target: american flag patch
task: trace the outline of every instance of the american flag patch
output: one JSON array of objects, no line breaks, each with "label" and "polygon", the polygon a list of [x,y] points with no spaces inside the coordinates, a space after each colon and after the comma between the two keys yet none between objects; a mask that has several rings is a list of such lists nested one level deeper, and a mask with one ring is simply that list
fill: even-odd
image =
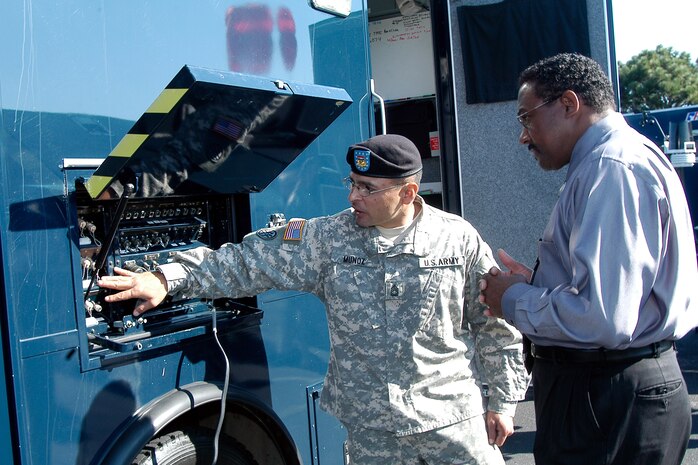
[{"label": "american flag patch", "polygon": [[284,233],[283,240],[294,241],[300,241],[302,238],[302,230],[305,224],[305,220],[300,219],[289,221],[287,225]]},{"label": "american flag patch", "polygon": [[237,140],[242,133],[242,125],[237,122],[232,120],[228,120],[224,118],[218,118],[212,128],[213,131],[228,138],[232,140]]}]

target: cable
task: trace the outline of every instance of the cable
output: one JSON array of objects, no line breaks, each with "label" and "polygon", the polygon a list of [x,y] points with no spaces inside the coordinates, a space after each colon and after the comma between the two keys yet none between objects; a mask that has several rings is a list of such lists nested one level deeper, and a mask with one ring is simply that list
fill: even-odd
[{"label": "cable", "polygon": [[[115,237],[125,209],[129,199],[135,192],[135,187],[131,184],[125,184],[122,196],[119,201],[115,214],[107,234],[105,238],[106,242],[97,255],[95,262],[95,269],[87,288],[84,293],[84,301],[88,300],[92,288],[95,282],[98,278],[99,272],[103,269],[113,241]],[[94,226],[93,233],[97,228],[93,225],[90,229]]]},{"label": "cable", "polygon": [[217,324],[217,319],[215,306],[212,306],[212,326],[214,338],[223,356],[225,363],[225,375],[221,401],[221,407],[219,420],[214,438],[214,448],[212,465],[216,465],[218,456],[219,442],[219,437],[223,427],[226,404],[227,394],[229,386],[229,382],[230,364],[226,353],[218,337]]}]

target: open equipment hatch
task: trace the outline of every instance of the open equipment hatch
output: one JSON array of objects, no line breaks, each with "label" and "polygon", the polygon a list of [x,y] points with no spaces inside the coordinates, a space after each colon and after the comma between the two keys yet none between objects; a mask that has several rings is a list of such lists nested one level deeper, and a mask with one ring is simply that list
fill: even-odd
[{"label": "open equipment hatch", "polygon": [[235,73],[184,66],[143,115],[117,145],[84,185],[92,198],[111,198],[120,197],[127,182],[136,187],[132,197],[150,197],[212,192],[227,194],[260,192],[271,182],[351,104],[351,97],[342,89],[316,85],[291,83]]}]

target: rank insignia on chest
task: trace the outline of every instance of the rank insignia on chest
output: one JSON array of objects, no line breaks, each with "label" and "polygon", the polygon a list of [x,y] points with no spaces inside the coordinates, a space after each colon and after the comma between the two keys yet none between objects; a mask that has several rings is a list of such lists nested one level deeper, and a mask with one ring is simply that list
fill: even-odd
[{"label": "rank insignia on chest", "polygon": [[404,296],[405,290],[405,285],[401,282],[390,281],[385,283],[385,300],[396,300],[400,299]]},{"label": "rank insignia on chest", "polygon": [[451,266],[462,266],[465,264],[465,260],[464,256],[455,256],[451,257],[434,257],[422,258],[419,260],[420,264],[420,268],[448,267]]},{"label": "rank insignia on chest", "polygon": [[283,241],[301,241],[303,234],[303,229],[305,224],[305,220],[298,219],[289,221],[286,227],[283,237]]}]

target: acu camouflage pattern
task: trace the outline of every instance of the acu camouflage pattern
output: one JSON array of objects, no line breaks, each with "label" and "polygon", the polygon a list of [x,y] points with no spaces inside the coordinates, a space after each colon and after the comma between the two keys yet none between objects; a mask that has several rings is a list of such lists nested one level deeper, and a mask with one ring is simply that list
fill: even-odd
[{"label": "acu camouflage pattern", "polygon": [[459,465],[505,465],[500,449],[495,445],[489,445],[484,417],[480,415],[455,424],[416,434],[404,436],[396,436],[389,432],[372,430],[348,425],[347,430],[348,435],[347,444],[349,458],[348,465]]},{"label": "acu camouflage pattern", "polygon": [[[523,364],[520,333],[502,320],[486,318],[478,301],[477,281],[494,263],[490,249],[471,225],[461,218],[430,207],[418,198],[423,208],[415,226],[393,244],[381,238],[377,229],[356,226],[352,211],[348,209],[333,216],[311,219],[305,222],[301,241],[283,241],[284,226],[248,234],[240,244],[226,244],[214,252],[204,247],[177,254],[177,264],[162,266],[171,294],[211,298],[251,296],[270,289],[306,291],[319,297],[326,305],[331,347],[329,364],[321,396],[321,406],[344,423],[406,435],[430,430],[480,415],[485,409],[513,416],[517,401],[524,396],[528,380]],[[442,266],[420,267],[422,258],[434,259],[434,263]],[[489,385],[489,398],[482,398],[480,383]]]}]

